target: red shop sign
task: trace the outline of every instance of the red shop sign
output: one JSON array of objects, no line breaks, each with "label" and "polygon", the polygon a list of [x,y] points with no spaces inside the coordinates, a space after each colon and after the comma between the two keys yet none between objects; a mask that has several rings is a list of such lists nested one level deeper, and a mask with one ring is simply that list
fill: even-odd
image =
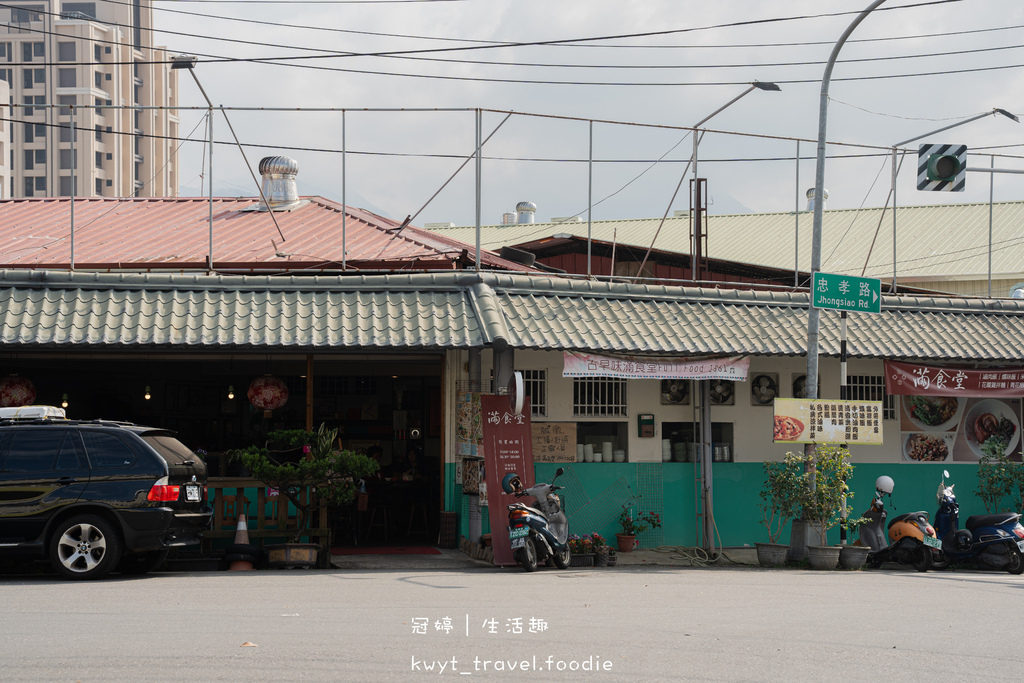
[{"label": "red shop sign", "polygon": [[534,467],[532,447],[532,432],[528,397],[520,415],[511,414],[508,396],[482,395],[481,400],[481,409],[485,474],[494,564],[500,566],[515,565],[508,535],[508,504],[521,501],[532,505],[534,498],[519,499],[502,491],[501,482],[505,475],[511,472],[518,473],[524,487],[528,488],[534,485]]},{"label": "red shop sign", "polygon": [[890,361],[885,361],[885,391],[891,395],[948,396],[983,397],[1024,397],[1024,368],[987,368],[978,370],[921,365]]}]

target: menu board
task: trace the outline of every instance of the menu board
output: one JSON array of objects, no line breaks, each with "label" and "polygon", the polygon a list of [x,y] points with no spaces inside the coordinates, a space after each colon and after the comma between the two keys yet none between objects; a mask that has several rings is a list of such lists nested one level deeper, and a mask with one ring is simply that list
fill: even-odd
[{"label": "menu board", "polygon": [[550,422],[532,424],[534,462],[566,463],[571,462],[576,462],[576,423]]},{"label": "menu board", "polygon": [[978,462],[984,454],[996,455],[1001,453],[1017,461],[1021,460],[1021,398],[984,398],[961,396],[950,397],[929,395],[905,395],[901,397],[900,423],[901,437],[901,460],[907,462],[942,462],[947,461]]},{"label": "menu board", "polygon": [[776,399],[774,403],[774,424],[773,441],[777,443],[800,443],[882,445],[882,401],[815,400],[799,399]]}]

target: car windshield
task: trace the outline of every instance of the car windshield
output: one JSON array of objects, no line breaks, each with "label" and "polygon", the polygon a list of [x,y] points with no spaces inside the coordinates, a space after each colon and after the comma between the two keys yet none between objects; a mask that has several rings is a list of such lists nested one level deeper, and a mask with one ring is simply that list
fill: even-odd
[{"label": "car windshield", "polygon": [[176,438],[167,434],[153,433],[142,435],[142,439],[152,447],[170,463],[175,464],[179,464],[185,461],[195,461],[199,460],[198,456]]}]

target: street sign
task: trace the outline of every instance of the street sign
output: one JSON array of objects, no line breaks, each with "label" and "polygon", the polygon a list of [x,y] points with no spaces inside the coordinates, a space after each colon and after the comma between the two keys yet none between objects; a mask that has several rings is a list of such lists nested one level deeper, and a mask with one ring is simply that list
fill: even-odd
[{"label": "street sign", "polygon": [[877,279],[826,273],[815,271],[812,275],[812,304],[813,308],[853,311],[871,313],[880,313],[881,291],[881,282]]}]

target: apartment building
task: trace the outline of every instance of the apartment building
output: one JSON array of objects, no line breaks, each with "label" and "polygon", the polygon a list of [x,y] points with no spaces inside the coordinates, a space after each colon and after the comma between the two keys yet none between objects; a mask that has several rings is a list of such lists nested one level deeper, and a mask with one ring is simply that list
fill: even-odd
[{"label": "apartment building", "polygon": [[122,2],[70,2],[49,0],[0,7],[0,79],[9,85],[8,140],[9,180],[3,184],[3,198],[53,196],[158,197],[177,196],[179,181],[174,155],[179,128],[177,112],[177,74],[169,68],[167,51],[152,45],[153,11],[149,0],[126,0]]}]

